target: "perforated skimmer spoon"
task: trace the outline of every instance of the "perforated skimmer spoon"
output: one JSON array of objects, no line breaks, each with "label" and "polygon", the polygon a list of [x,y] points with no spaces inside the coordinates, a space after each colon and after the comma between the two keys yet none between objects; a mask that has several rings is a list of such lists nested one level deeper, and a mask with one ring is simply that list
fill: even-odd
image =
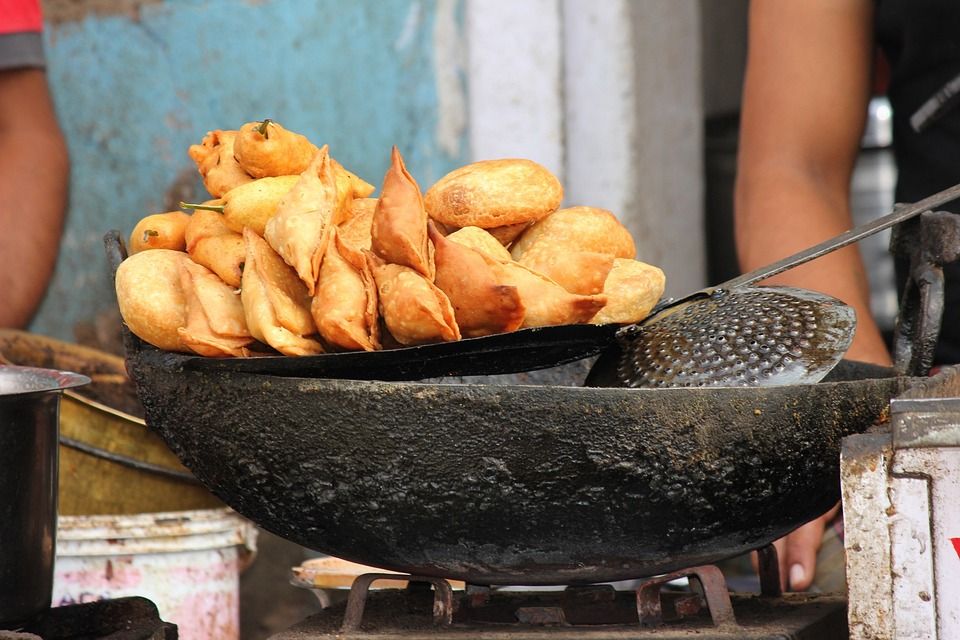
[{"label": "perforated skimmer spoon", "polygon": [[643,322],[621,329],[617,336],[621,351],[617,371],[618,380],[628,387],[759,386],[814,383],[827,374],[841,359],[852,341],[856,325],[854,310],[836,299],[819,293],[788,287],[749,287],[755,283],[832,252],[960,197],[959,184],[915,203],[897,208],[891,213],[766,266],[678,299],[669,299],[660,303]]}]

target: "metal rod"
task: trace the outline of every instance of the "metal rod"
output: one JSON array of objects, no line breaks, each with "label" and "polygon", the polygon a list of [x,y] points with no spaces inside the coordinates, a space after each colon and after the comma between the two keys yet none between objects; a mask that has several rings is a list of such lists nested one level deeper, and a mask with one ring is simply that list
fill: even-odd
[{"label": "metal rod", "polygon": [[783,594],[780,576],[778,553],[773,544],[769,544],[757,550],[758,558],[758,574],[762,596],[771,597],[779,597]]},{"label": "metal rod", "polygon": [[198,479],[190,473],[168,468],[163,466],[139,460],[120,454],[109,451],[63,435],[59,435],[60,444],[93,456],[136,469],[194,484],[200,484]]},{"label": "metal rod", "polygon": [[866,237],[893,226],[950,201],[960,198],[960,183],[910,205],[896,208],[893,212],[863,225],[858,226],[846,232],[766,266],[759,268],[717,285],[716,289],[730,289],[751,284],[773,276],[854,243]]}]

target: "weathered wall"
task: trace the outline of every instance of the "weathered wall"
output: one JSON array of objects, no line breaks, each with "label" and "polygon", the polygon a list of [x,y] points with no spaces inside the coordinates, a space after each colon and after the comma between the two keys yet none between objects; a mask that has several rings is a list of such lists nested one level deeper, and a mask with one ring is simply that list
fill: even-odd
[{"label": "weathered wall", "polygon": [[355,2],[332,0],[168,0],[164,1],[100,0],[93,2],[45,1],[49,78],[72,157],[70,214],[54,281],[31,329],[40,333],[74,340],[76,327],[116,308],[100,238],[113,227],[128,233],[140,216],[173,208],[180,199],[203,198],[204,191],[186,149],[212,128],[235,128],[245,122],[270,117],[320,143],[327,143],[341,163],[377,185],[388,163],[391,144],[398,144],[420,185],[427,185],[466,160],[464,81],[460,70],[462,9],[460,0],[383,0]]}]

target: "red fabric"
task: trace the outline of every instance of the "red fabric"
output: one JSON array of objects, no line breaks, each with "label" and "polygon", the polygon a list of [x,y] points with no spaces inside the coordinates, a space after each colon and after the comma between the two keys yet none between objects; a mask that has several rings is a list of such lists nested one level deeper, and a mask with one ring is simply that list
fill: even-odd
[{"label": "red fabric", "polygon": [[0,0],[0,34],[27,32],[41,32],[43,27],[43,18],[39,0]]},{"label": "red fabric", "polygon": [[956,551],[958,555],[959,558],[960,556],[960,538],[952,538],[951,540]]}]

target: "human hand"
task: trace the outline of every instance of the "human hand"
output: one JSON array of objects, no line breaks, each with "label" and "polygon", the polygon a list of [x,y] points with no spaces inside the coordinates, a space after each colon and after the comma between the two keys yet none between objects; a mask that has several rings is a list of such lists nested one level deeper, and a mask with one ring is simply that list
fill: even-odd
[{"label": "human hand", "polygon": [[[781,586],[785,591],[805,591],[812,585],[816,572],[817,553],[821,546],[825,527],[837,514],[840,508],[839,503],[823,515],[803,525],[786,536],[774,542],[778,557]],[[757,566],[757,554],[753,553],[754,568]]]}]

